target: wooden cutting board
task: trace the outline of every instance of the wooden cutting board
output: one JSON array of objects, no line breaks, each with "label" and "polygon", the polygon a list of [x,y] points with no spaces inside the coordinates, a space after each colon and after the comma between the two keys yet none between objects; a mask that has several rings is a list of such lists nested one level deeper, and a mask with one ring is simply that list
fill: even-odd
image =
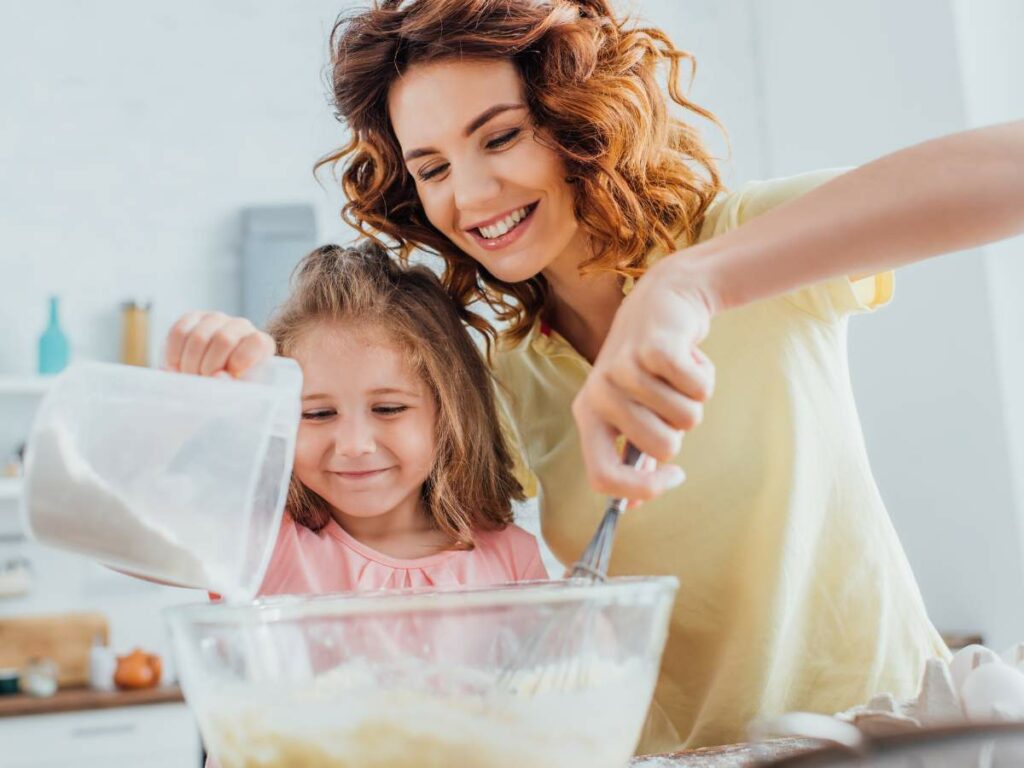
[{"label": "wooden cutting board", "polygon": [[7,667],[21,669],[33,658],[47,658],[57,663],[60,688],[88,685],[89,673],[89,652],[94,639],[98,636],[104,644],[108,641],[109,629],[106,617],[99,613],[68,613],[62,614],[0,618],[0,668]]}]

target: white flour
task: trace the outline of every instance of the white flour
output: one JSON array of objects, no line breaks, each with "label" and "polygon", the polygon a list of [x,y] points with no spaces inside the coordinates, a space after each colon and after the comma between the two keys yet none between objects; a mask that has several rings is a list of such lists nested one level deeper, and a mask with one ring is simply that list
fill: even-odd
[{"label": "white flour", "polygon": [[34,469],[29,494],[33,532],[39,538],[51,544],[95,558],[109,565],[185,586],[199,587],[219,591],[225,589],[228,582],[211,564],[205,564],[183,545],[172,532],[153,519],[176,514],[174,494],[167,494],[165,509],[149,509],[147,514],[131,505],[109,486],[80,455],[68,433],[58,424],[33,436],[32,446]]},{"label": "white flour", "polygon": [[[601,668],[588,677],[585,687],[574,691],[545,690],[543,685],[531,685],[531,694],[444,694],[418,690],[415,683],[402,689],[380,690],[368,666],[353,663],[332,671],[301,688],[258,689],[242,685],[234,695],[224,692],[209,704],[209,717],[200,717],[211,752],[219,761],[219,768],[406,768],[446,768],[463,764],[482,768],[623,768],[632,754],[649,702],[653,679],[650,672],[635,665],[598,664]],[[483,673],[466,670],[465,680],[479,679]],[[458,674],[449,667],[442,674],[447,679]],[[425,679],[432,671],[425,666]]]}]

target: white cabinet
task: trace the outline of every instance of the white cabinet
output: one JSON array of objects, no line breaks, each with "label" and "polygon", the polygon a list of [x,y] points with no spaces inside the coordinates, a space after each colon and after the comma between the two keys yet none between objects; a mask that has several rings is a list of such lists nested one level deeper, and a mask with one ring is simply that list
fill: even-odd
[{"label": "white cabinet", "polygon": [[0,718],[0,764],[5,768],[202,768],[201,743],[195,720],[182,702],[63,713]]}]

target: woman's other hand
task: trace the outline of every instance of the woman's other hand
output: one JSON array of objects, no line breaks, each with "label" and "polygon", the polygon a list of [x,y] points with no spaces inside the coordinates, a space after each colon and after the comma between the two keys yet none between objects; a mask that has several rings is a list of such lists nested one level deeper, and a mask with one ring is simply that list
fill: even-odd
[{"label": "woman's other hand", "polygon": [[[683,434],[701,422],[704,404],[714,391],[714,365],[698,347],[708,332],[714,305],[709,299],[710,293],[683,265],[679,258],[665,258],[650,269],[622,303],[590,374],[573,403],[573,411],[580,434],[583,456],[591,485],[603,494],[645,501],[682,482],[684,475],[678,466],[667,464],[680,450]],[[620,434],[660,464],[653,472],[623,466],[617,441]]]},{"label": "woman's other hand", "polygon": [[165,357],[165,364],[168,370],[209,376],[224,375],[238,377],[255,365],[273,356],[276,348],[274,341],[269,335],[259,330],[248,319],[226,315],[222,312],[194,311],[185,314],[173,325],[167,337]]}]

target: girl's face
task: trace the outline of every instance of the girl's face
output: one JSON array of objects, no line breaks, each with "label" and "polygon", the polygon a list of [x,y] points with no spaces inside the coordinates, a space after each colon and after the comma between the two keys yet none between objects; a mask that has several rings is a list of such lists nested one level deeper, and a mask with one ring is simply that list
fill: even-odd
[{"label": "girl's face", "polygon": [[404,353],[378,328],[320,323],[304,333],[293,355],[303,370],[302,417],[297,438],[294,471],[300,482],[326,500],[343,517],[365,518],[391,514],[407,519],[421,511],[421,489],[434,464],[437,408],[430,390],[407,362]]},{"label": "girl's face", "polygon": [[511,61],[482,61],[454,59],[412,66],[388,93],[390,118],[409,171],[414,178],[422,206],[431,224],[501,281],[518,282],[534,276],[558,261],[576,266],[581,257],[582,234],[573,211],[573,197],[561,156],[540,142],[526,106],[520,76]]}]

